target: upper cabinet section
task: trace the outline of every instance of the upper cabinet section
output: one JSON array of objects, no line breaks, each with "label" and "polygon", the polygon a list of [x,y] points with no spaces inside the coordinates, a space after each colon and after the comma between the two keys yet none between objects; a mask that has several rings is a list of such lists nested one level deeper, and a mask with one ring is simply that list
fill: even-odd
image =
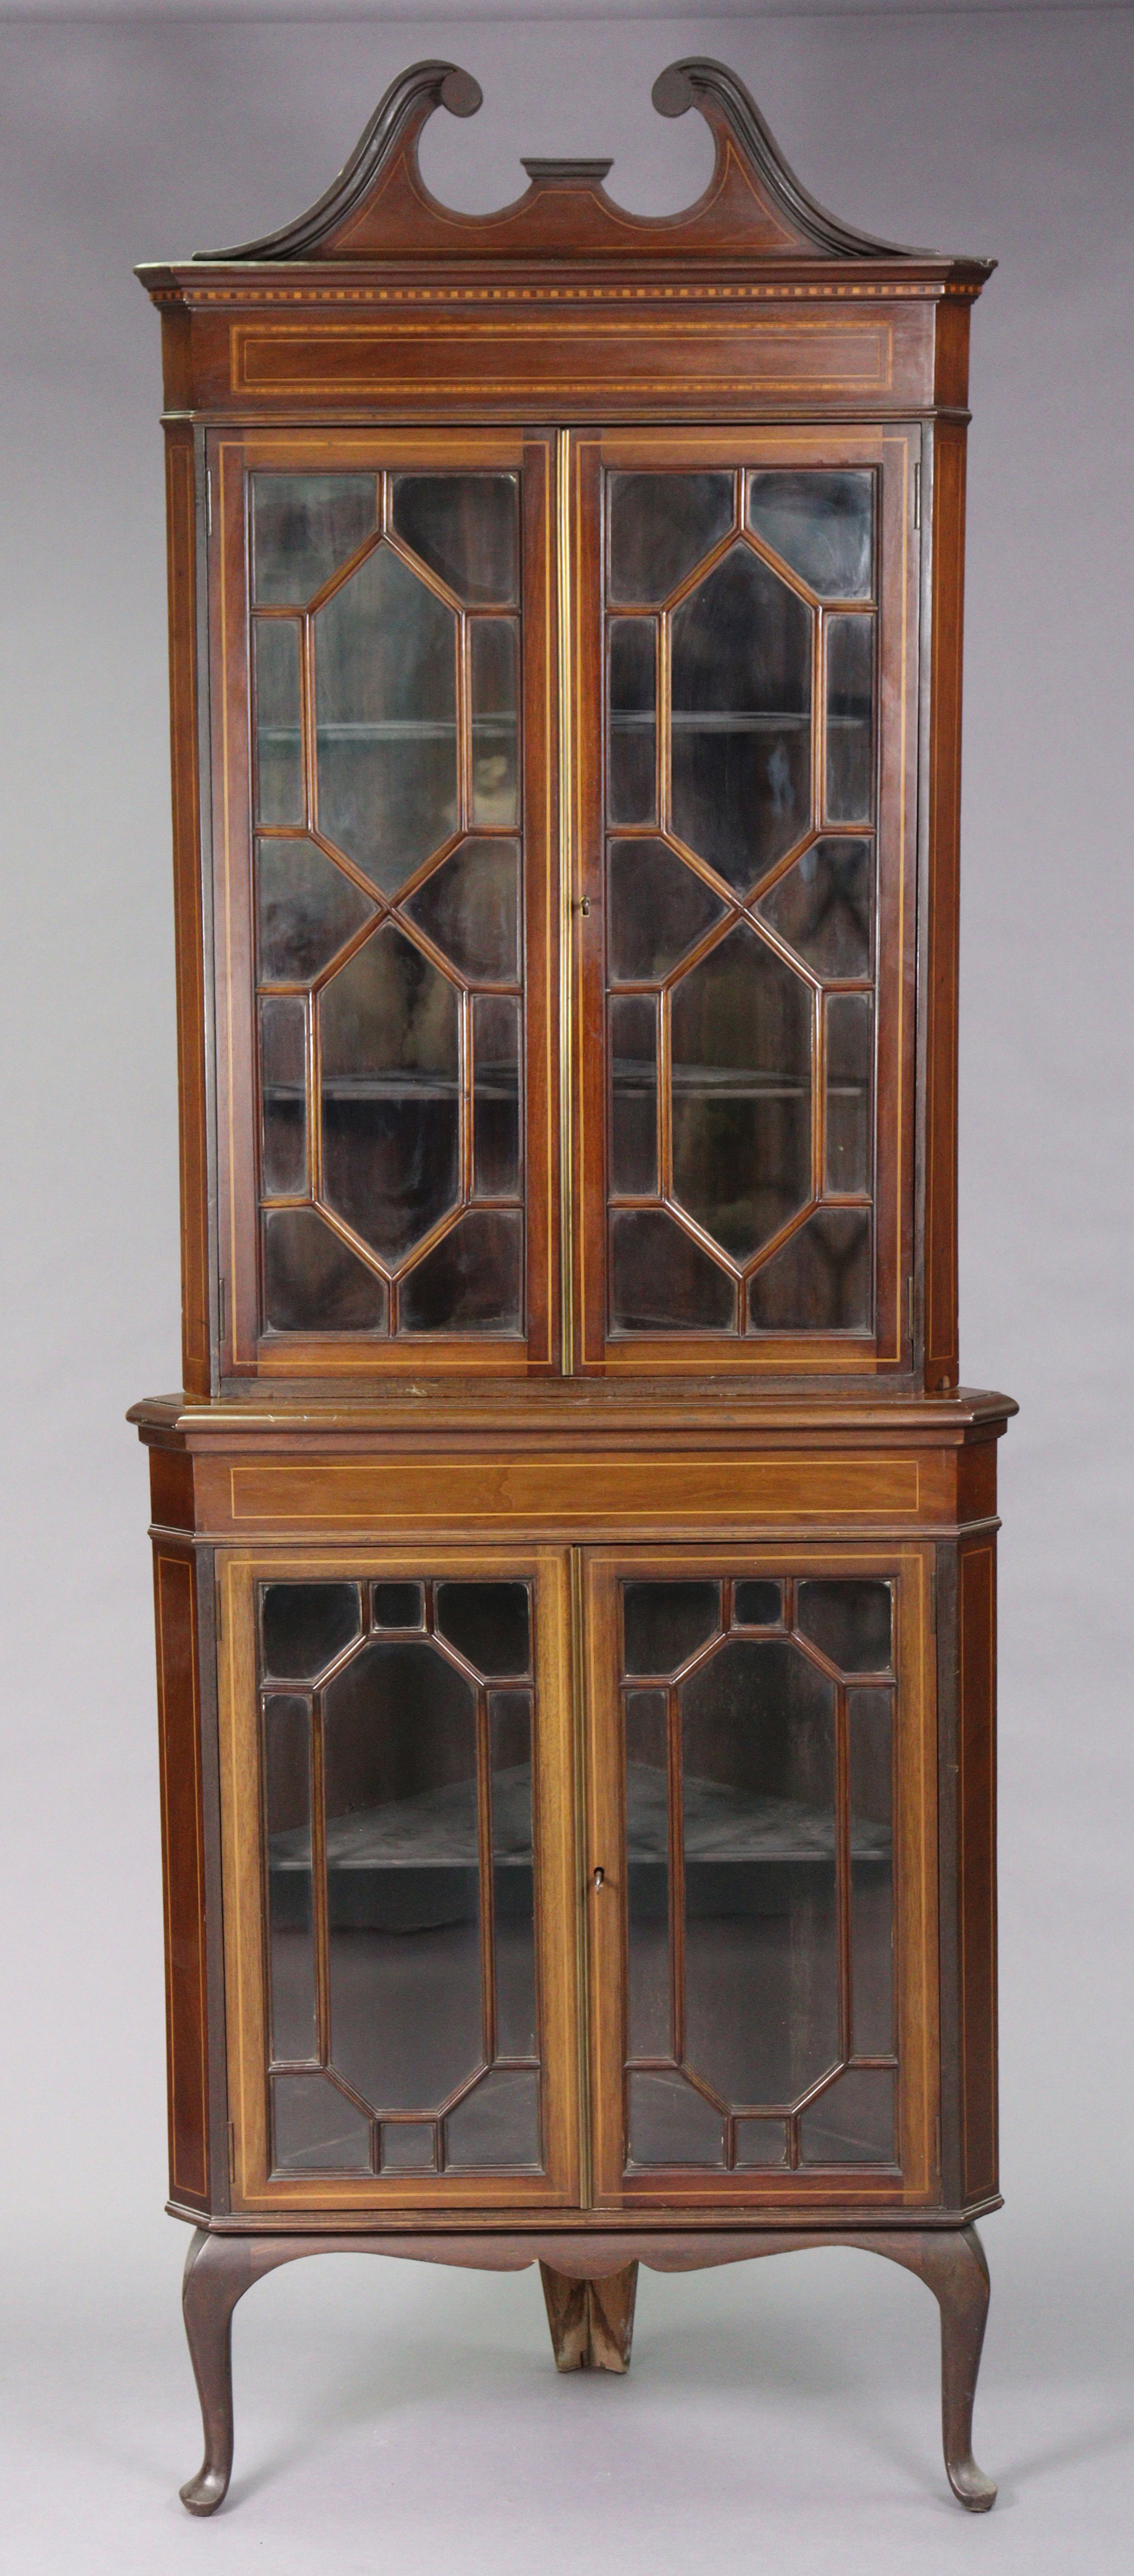
[{"label": "upper cabinet section", "polygon": [[450,419],[472,402],[484,417],[539,420],[648,413],[662,399],[670,417],[751,417],[754,400],[778,412],[815,399],[857,412],[965,401],[968,312],[990,263],[904,249],[861,235],[820,208],[791,173],[744,86],[720,64],[692,59],[671,66],[654,85],[654,105],[667,118],[696,107],[713,131],[716,165],[702,198],[677,216],[647,219],[622,208],[606,190],[607,161],[527,160],[528,188],[497,214],[471,217],[441,205],[426,188],[417,159],[420,129],[438,106],[465,117],[481,104],[477,83],[450,63],[419,63],[392,85],[332,189],[299,220],[257,241],[138,272],[165,316],[166,403],[171,413],[266,419],[335,413]]},{"label": "upper cabinet section", "polygon": [[433,110],[473,114],[480,91],[451,64],[420,63],[391,87],[333,188],[274,236],[140,273],[164,317],[187,1389],[202,1395],[244,1378],[700,1373],[956,1381],[955,1084],[960,635],[969,310],[990,264],[877,243],[827,214],[793,177],[744,87],[718,64],[688,59],[660,76],[653,100],[663,118],[698,109],[716,144],[710,184],[684,213],[648,220],[617,205],[598,161],[528,161],[525,193],[484,218],[446,209],[423,184],[417,141]]}]

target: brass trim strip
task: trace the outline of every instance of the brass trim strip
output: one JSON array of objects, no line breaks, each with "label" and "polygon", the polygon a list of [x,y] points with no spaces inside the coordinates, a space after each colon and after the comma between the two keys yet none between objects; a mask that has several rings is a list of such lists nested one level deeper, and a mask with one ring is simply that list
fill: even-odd
[{"label": "brass trim strip", "polygon": [[573,604],[570,553],[572,526],[570,484],[572,452],[570,431],[559,431],[556,444],[556,565],[558,610],[558,673],[559,781],[558,836],[560,916],[559,1017],[561,1297],[561,1373],[568,1377],[575,1373],[573,1173],[574,1137],[572,1067],[574,884],[574,743],[572,727],[572,685]]},{"label": "brass trim strip", "polygon": [[585,1656],[587,1647],[585,1565],[583,1550],[577,1545],[570,1550],[570,1688],[574,1753],[575,1864],[578,1895],[576,1914],[577,2052],[579,2095],[579,2206],[589,2211],[594,2205],[590,2060],[591,2041],[589,1928],[587,1899],[590,1847],[587,1793],[587,1769]]}]

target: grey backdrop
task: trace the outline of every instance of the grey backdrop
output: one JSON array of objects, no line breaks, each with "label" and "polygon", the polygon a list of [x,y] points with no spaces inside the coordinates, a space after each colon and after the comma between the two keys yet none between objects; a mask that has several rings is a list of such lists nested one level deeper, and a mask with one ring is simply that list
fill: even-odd
[{"label": "grey backdrop", "polygon": [[[565,2576],[588,2560],[689,2571],[720,2551],[738,2568],[917,2570],[1120,2568],[1131,2516],[1130,1865],[1129,1225],[1131,155],[1134,25],[1124,9],[505,18],[487,22],[266,23],[29,19],[0,26],[4,907],[4,1634],[2,2278],[10,2388],[3,2412],[5,2560],[18,2570],[363,2567],[420,2564]],[[203,2534],[174,2500],[200,2438],[176,2303],[184,2231],[165,2219],[161,1937],[146,1481],[124,1406],[177,1378],[177,1204],[158,331],[130,264],[269,229],[326,185],[392,74],[419,55],[450,52],[483,82],[482,115],[432,126],[424,155],[435,188],[474,208],[515,194],[520,151],[614,152],[613,189],[647,212],[689,201],[709,158],[699,120],[660,125],[647,103],[656,70],[689,49],[725,57],[746,77],[800,175],[836,211],[883,235],[997,254],[1002,264],[975,316],[966,689],[961,1132],[963,1375],[1022,1399],[1002,1455],[1002,1980],[1004,2213],[985,2228],[995,2284],[976,2447],[1003,2487],[991,2524],[975,2529],[947,2500],[937,2451],[935,2313],[920,2284],[849,2253],[642,2285],[631,2379],[557,2383],[533,2275],[500,2282],[360,2259],[297,2266],[260,2287],[237,2316],[237,2506]]]}]

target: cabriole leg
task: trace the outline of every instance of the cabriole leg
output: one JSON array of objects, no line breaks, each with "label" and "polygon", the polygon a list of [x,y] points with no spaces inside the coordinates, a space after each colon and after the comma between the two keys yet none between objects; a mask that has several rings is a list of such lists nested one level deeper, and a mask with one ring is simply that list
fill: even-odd
[{"label": "cabriole leg", "polygon": [[974,2226],[962,2230],[920,2233],[911,2237],[873,2238],[876,2247],[919,2273],[938,2300],[941,2315],[943,2444],[946,2469],[954,2496],[971,2512],[988,2512],[996,2498],[997,2487],[976,2464],[972,2450],[972,2416],[990,2293],[989,2274],[984,2251]]},{"label": "cabriole leg", "polygon": [[202,2411],[205,2451],[200,2472],[180,2489],[181,2501],[193,2515],[210,2516],[224,2500],[231,2474],[233,2450],[233,2410],[231,2364],[231,2324],[234,2307],[254,2278],[249,2247],[245,2240],[210,2235],[198,2229],[191,2240],[186,2262],[182,2298],[186,2333]]}]

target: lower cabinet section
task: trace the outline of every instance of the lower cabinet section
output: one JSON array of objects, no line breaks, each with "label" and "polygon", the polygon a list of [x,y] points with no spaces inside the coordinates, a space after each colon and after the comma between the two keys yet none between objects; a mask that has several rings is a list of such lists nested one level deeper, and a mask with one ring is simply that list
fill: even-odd
[{"label": "lower cabinet section", "polygon": [[926,2203],[937,2191],[936,1721],[928,1547],[782,1549],[437,1551],[234,1551],[221,1560],[220,1727],[233,2212],[702,2210]]}]

